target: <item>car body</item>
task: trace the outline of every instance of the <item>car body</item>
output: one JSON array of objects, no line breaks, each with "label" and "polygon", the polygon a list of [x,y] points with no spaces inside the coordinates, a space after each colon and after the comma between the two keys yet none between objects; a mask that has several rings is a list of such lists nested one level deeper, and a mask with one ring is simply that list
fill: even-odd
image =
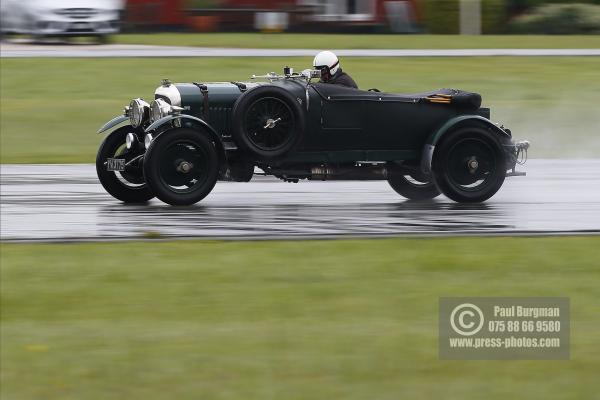
[{"label": "car body", "polygon": [[129,120],[129,125],[116,129],[101,147],[97,159],[97,170],[101,182],[113,196],[124,201],[145,201],[155,196],[172,205],[194,204],[208,194],[217,180],[250,181],[256,168],[290,183],[302,180],[387,180],[396,191],[405,197],[416,200],[431,199],[442,193],[458,202],[481,202],[494,195],[503,183],[506,176],[523,175],[514,170],[529,147],[529,142],[513,142],[510,130],[490,122],[490,109],[481,107],[481,95],[452,89],[444,89],[418,94],[383,93],[376,89],[360,90],[313,81],[320,71],[306,71],[297,75],[287,66],[282,75],[271,73],[261,77],[263,81],[207,83],[172,83],[166,80],[156,89],[152,105],[139,98],[133,100],[123,114],[106,123],[98,132],[105,132]]},{"label": "car body", "polygon": [[119,31],[121,14],[123,7],[123,2],[118,0],[2,0],[2,16],[1,25],[3,34],[13,33],[30,35],[37,38],[46,37],[94,36],[104,38]]}]

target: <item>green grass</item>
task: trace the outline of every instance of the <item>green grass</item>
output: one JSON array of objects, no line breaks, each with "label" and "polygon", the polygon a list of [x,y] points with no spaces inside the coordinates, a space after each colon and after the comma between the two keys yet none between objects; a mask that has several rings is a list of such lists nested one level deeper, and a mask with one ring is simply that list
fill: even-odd
[{"label": "green grass", "polygon": [[[1,244],[1,397],[7,399],[241,399],[482,399],[592,399],[600,392],[598,334],[600,330],[598,237],[558,238],[481,238],[266,242],[202,242],[71,244],[47,245]],[[437,305],[439,296],[565,296],[571,299],[571,361],[439,361],[437,353]]]},{"label": "green grass", "polygon": [[[166,59],[159,58],[87,59],[2,59],[0,86],[0,154],[2,163],[55,163],[94,162],[96,151],[102,138],[94,133],[104,122],[121,113],[132,97],[141,96],[150,100],[161,79],[167,77],[178,82],[246,80],[251,74],[277,70],[286,63],[299,69],[309,66],[312,60],[308,58],[200,58]],[[363,88],[376,87],[386,91],[399,92],[421,91],[444,87],[451,87],[480,92],[484,97],[484,105],[492,107],[492,119],[509,127],[517,138],[529,138],[533,143],[530,155],[534,157],[597,157],[600,147],[598,101],[600,90],[600,57],[529,57],[523,58],[501,57],[478,58],[343,58],[342,65]]]},{"label": "green grass", "polygon": [[570,36],[514,35],[485,35],[481,36],[455,35],[394,35],[354,34],[279,34],[217,33],[161,33],[159,34],[125,34],[116,36],[114,42],[124,44],[136,44],[214,47],[254,48],[321,48],[326,47],[332,49],[440,49],[505,48],[600,48],[600,35]]}]

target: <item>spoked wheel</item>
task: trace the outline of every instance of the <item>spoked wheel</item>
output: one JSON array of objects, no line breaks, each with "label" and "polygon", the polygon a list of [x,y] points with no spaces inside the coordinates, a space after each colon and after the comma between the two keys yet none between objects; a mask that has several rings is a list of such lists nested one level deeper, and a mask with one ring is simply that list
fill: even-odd
[{"label": "spoked wheel", "polygon": [[142,153],[134,151],[127,151],[126,142],[126,135],[134,129],[129,126],[124,126],[114,131],[107,136],[103,142],[97,154],[96,163],[96,169],[98,177],[102,185],[108,193],[117,199],[127,203],[139,203],[146,202],[154,197],[153,193],[148,187],[144,179],[142,170],[136,164],[127,166],[125,171],[108,171],[108,159],[124,159],[127,164]]},{"label": "spoked wheel", "polygon": [[202,134],[189,129],[182,128],[164,132],[153,141],[146,153],[144,163],[144,175],[148,184],[159,199],[171,205],[188,205],[193,204],[201,200],[211,192],[217,180],[219,171],[219,161],[216,149],[212,141]]},{"label": "spoked wheel", "polygon": [[448,197],[457,202],[482,202],[493,196],[500,188],[505,180],[506,168],[505,154],[501,143],[498,137],[487,130],[477,127],[471,127],[458,130],[449,134],[436,149],[433,158],[433,169],[435,182],[442,192]]},{"label": "spoked wheel", "polygon": [[246,150],[263,158],[273,158],[281,156],[293,149],[298,142],[302,134],[304,123],[304,117],[301,109],[296,99],[283,89],[271,86],[262,86],[251,90],[240,97],[234,106],[232,119],[234,123],[232,132],[238,144]]},{"label": "spoked wheel", "polygon": [[293,138],[290,134],[291,130],[295,123],[293,114],[290,108],[283,100],[273,97],[265,97],[257,100],[250,106],[246,114],[244,123],[248,134],[248,139],[256,148],[266,152],[275,152],[284,147]]},{"label": "spoked wheel", "polygon": [[435,185],[431,178],[424,175],[418,172],[413,172],[409,174],[390,168],[388,174],[387,180],[390,185],[397,193],[406,198],[412,200],[427,200],[432,199],[440,195],[440,190]]}]

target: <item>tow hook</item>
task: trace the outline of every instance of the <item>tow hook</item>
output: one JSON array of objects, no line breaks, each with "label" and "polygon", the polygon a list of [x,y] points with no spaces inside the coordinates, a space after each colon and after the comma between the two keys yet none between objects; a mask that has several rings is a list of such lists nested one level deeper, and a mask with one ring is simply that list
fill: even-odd
[{"label": "tow hook", "polygon": [[512,170],[506,173],[506,177],[519,176],[526,176],[526,172],[518,171],[515,170],[517,164],[522,165],[526,163],[527,159],[527,152],[530,146],[530,142],[526,140],[522,140],[524,141],[519,141],[514,144],[514,155],[515,163],[512,168]]},{"label": "tow hook", "polygon": [[515,143],[515,147],[519,153],[519,151],[523,151],[527,152],[527,151],[530,146],[530,142],[526,140],[522,140],[524,141],[519,141]]}]

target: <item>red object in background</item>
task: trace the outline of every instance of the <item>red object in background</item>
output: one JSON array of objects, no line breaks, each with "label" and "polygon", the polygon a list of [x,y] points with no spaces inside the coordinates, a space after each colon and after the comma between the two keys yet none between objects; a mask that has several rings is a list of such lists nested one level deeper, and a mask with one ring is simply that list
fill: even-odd
[{"label": "red object in background", "polygon": [[[297,0],[222,0],[220,8],[243,9],[256,9],[278,11],[282,11],[298,9],[298,7],[302,7]],[[362,3],[370,3],[370,8],[372,11],[372,19],[368,21],[374,23],[387,24],[386,13],[384,3],[391,0],[367,0]],[[358,8],[357,0],[324,0],[326,1],[316,2],[324,7],[326,3],[334,3],[338,7],[345,6],[347,16],[357,11],[350,11]],[[418,22],[421,18],[421,12],[418,0],[404,0],[411,4],[414,17]],[[345,14],[341,11],[335,11],[335,6],[332,14]],[[353,21],[350,17],[347,21]],[[340,22],[345,21],[341,18]]]},{"label": "red object in background", "polygon": [[[375,6],[374,22],[385,24],[387,21],[385,6],[384,2],[385,3],[392,0],[372,0]],[[413,13],[413,17],[416,21],[420,21],[421,17],[420,2],[416,0],[403,0],[409,3]]]},{"label": "red object in background", "polygon": [[186,16],[183,11],[184,5],[184,0],[127,0],[125,11],[125,19],[127,24],[138,26],[146,26],[150,25],[166,27],[167,26],[173,27],[186,25]]},{"label": "red object in background", "polygon": [[277,10],[292,9],[296,7],[297,5],[295,0],[222,0],[223,8],[239,8],[270,10]]},{"label": "red object in background", "polygon": [[[306,24],[304,17],[312,13],[297,0],[217,0],[214,12],[209,11],[214,7],[209,7],[201,13],[194,13],[188,14],[185,9],[188,4],[187,0],[127,0],[126,5],[125,21],[128,26],[150,29],[190,29],[194,31],[237,30],[252,30],[254,26],[254,11],[290,11],[290,27]],[[333,22],[324,22],[325,26],[342,25],[383,25],[388,24],[384,3],[389,0],[326,0],[315,4],[333,4],[332,14],[346,15],[349,17],[337,19]],[[351,16],[359,10],[358,5],[360,1],[362,9],[370,9],[366,19],[357,20]],[[422,18],[418,0],[403,0],[411,3],[417,22]],[[318,7],[322,12],[323,8]]]}]

